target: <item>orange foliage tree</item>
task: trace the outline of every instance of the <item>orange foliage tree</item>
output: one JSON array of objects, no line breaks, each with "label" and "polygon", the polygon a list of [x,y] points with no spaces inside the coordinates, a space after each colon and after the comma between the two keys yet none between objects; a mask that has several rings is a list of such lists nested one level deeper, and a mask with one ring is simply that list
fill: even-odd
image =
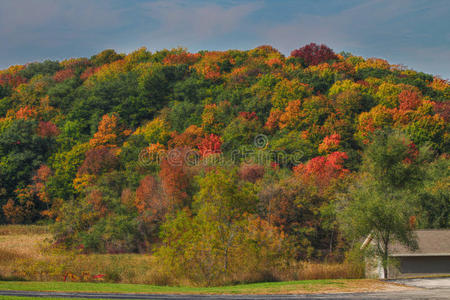
[{"label": "orange foliage tree", "polygon": [[116,147],[122,140],[126,136],[130,134],[130,131],[124,130],[119,122],[119,118],[115,115],[104,115],[98,126],[98,130],[90,141],[89,143],[91,147],[95,147],[103,145],[107,145],[109,147]]}]

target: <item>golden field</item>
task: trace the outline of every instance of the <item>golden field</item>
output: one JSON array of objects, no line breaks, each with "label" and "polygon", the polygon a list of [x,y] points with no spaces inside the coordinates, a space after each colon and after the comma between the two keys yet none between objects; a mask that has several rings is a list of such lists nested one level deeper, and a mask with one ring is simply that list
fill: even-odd
[{"label": "golden field", "polygon": [[[180,278],[175,278],[158,264],[154,257],[149,254],[82,254],[76,251],[68,251],[53,247],[51,243],[51,235],[47,227],[31,225],[9,225],[0,227],[0,279],[5,280],[58,281],[63,281],[65,276],[67,281],[98,281],[143,284],[168,285],[192,285],[192,283]],[[271,274],[278,280],[298,280],[352,278],[361,278],[363,274],[362,267],[345,263],[341,264],[335,263],[331,264],[303,262],[296,262],[278,274]],[[262,281],[251,274],[245,274],[244,270],[241,278],[235,278],[241,281],[245,277],[247,282]]]}]

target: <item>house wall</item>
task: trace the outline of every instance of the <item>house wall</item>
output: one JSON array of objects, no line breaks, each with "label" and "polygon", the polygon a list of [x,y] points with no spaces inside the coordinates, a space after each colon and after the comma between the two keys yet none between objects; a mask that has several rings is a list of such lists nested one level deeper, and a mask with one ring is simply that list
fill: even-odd
[{"label": "house wall", "polygon": [[365,276],[366,278],[370,278],[383,279],[384,275],[381,260],[377,257],[367,257],[365,260]]}]

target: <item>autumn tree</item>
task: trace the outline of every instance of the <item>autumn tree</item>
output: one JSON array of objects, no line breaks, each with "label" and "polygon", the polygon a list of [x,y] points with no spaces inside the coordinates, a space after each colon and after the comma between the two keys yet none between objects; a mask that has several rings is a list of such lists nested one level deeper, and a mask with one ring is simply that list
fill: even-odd
[{"label": "autumn tree", "polygon": [[[139,214],[139,220],[142,222],[140,228],[145,239],[149,243],[153,241],[157,237],[159,226],[164,220],[166,213],[169,212],[169,199],[164,195],[160,184],[155,177],[148,175],[141,180],[138,189],[137,187],[134,204]],[[148,243],[147,247],[151,246]]]},{"label": "autumn tree", "polygon": [[171,151],[173,152],[161,161],[159,174],[163,191],[163,196],[166,197],[170,211],[172,212],[176,209],[178,209],[188,205],[190,185],[191,183],[186,169],[185,152],[183,148],[178,148]]},{"label": "autumn tree", "polygon": [[381,258],[384,272],[384,278],[389,278],[388,270],[390,250],[390,245],[395,241],[414,249],[416,245],[413,233],[414,228],[410,226],[410,218],[416,214],[417,204],[417,193],[420,189],[424,170],[429,154],[426,148],[418,149],[401,133],[393,131],[376,131],[372,141],[367,147],[364,153],[364,159],[358,179],[351,189],[350,196],[345,203],[341,217],[344,230],[350,238],[359,239],[370,236],[374,239],[374,252]]},{"label": "autumn tree", "polygon": [[253,271],[264,266],[267,271],[276,263],[276,259],[285,254],[283,246],[284,237],[280,230],[264,221],[248,215],[253,212],[257,200],[254,186],[248,182],[240,182],[236,170],[218,170],[209,173],[204,177],[199,179],[200,191],[196,196],[193,205],[196,209],[196,215],[192,216],[190,212],[186,210],[180,212],[163,225],[162,233],[163,245],[158,251],[157,255],[168,265],[172,271],[197,282],[203,282],[207,284],[215,284],[227,282],[233,276],[237,276],[242,270],[242,262],[246,261],[245,268]]},{"label": "autumn tree", "polygon": [[220,137],[216,135],[212,134],[205,136],[197,146],[200,154],[203,157],[213,154],[216,154],[221,153],[221,149],[222,141]]},{"label": "autumn tree", "polygon": [[4,205],[9,199],[13,199],[17,196],[14,191],[19,189],[23,189],[30,185],[32,180],[32,175],[48,157],[54,141],[37,135],[37,131],[38,123],[33,120],[19,119],[14,121],[0,133],[0,205]]},{"label": "autumn tree", "polygon": [[242,165],[239,170],[239,177],[243,180],[253,183],[260,179],[264,176],[265,170],[264,166],[256,164],[242,164]]},{"label": "autumn tree", "polygon": [[90,141],[90,146],[95,147],[105,145],[111,147],[116,147],[123,137],[129,134],[129,132],[124,130],[119,122],[119,118],[115,115],[104,115],[98,126],[98,130]]},{"label": "autumn tree", "polygon": [[303,59],[304,63],[308,66],[313,65],[317,65],[323,62],[327,62],[328,61],[337,59],[337,57],[333,50],[328,47],[324,44],[318,45],[314,43],[309,43],[311,44],[306,45],[301,48],[292,51],[290,56]]}]

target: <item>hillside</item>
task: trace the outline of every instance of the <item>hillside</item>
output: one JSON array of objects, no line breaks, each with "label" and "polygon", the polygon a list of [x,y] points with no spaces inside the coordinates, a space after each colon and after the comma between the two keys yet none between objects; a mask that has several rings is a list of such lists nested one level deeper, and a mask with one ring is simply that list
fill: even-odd
[{"label": "hillside", "polygon": [[[115,253],[153,251],[182,273],[191,268],[202,268],[192,280],[212,282],[224,274],[233,274],[241,267],[238,261],[245,259],[251,272],[259,272],[279,259],[343,260],[351,244],[352,235],[347,234],[344,209],[352,205],[359,182],[369,173],[376,178],[394,178],[388,183],[379,183],[384,187],[395,187],[398,194],[416,195],[405,216],[418,228],[449,228],[449,179],[448,166],[450,102],[450,85],[447,81],[375,58],[363,58],[347,53],[336,54],[326,46],[311,44],[293,51],[288,58],[269,45],[250,50],[206,51],[190,53],[183,49],[163,50],[152,53],[143,48],[126,55],[106,50],[92,57],[14,65],[0,73],[0,223],[53,223],[56,243],[83,251]],[[390,155],[375,158],[384,151]],[[383,173],[376,166],[384,164]],[[213,270],[220,262],[221,270]]]}]

